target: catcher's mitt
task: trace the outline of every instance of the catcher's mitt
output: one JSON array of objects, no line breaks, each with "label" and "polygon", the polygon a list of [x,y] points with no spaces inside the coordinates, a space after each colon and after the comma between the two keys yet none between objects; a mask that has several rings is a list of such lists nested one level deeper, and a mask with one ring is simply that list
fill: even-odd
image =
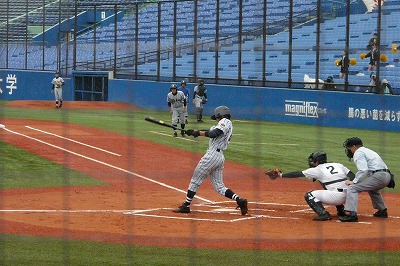
[{"label": "catcher's mitt", "polygon": [[265,173],[266,176],[273,180],[279,178],[277,177],[281,177],[281,175],[282,171],[279,169],[274,169],[272,170],[266,170]]}]

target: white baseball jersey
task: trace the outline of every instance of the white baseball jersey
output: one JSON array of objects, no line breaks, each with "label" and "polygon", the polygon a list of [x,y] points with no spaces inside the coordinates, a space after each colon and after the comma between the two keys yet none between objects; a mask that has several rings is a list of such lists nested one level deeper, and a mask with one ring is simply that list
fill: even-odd
[{"label": "white baseball jersey", "polygon": [[194,98],[193,100],[195,107],[199,108],[203,108],[203,104],[202,102],[204,95],[205,93],[206,95],[207,90],[204,85],[202,86],[195,86],[194,89]]},{"label": "white baseball jersey", "polygon": [[54,89],[55,99],[57,101],[62,101],[62,87],[64,83],[64,82],[63,78],[59,77],[55,78],[50,82],[54,85]]},{"label": "white baseball jersey", "polygon": [[230,141],[232,136],[233,128],[232,122],[228,119],[224,118],[219,121],[217,125],[210,128],[210,130],[212,130],[216,128],[221,130],[223,133],[223,135],[221,135],[215,138],[210,138],[209,143],[209,149],[219,149],[223,151],[226,150]]},{"label": "white baseball jersey", "polygon": [[167,98],[167,102],[171,103],[171,106],[174,108],[183,108],[184,104],[184,102],[186,98],[183,92],[179,91],[176,91],[178,92],[174,95],[172,92],[168,93]]},{"label": "white baseball jersey", "polygon": [[350,171],[347,167],[339,163],[325,163],[302,171],[306,178],[310,179],[314,179],[318,181],[323,185],[326,190],[315,190],[310,193],[315,197],[315,201],[320,201],[323,203],[333,205],[340,205],[345,203],[347,186],[346,186],[345,182],[347,179],[347,175]]},{"label": "white baseball jersey", "polygon": [[191,181],[189,185],[189,190],[196,192],[198,191],[199,186],[203,183],[207,176],[210,176],[211,182],[215,190],[220,194],[224,196],[227,189],[228,188],[224,185],[222,172],[223,172],[225,157],[224,159],[223,151],[227,149],[229,143],[232,136],[233,129],[232,122],[228,119],[224,118],[219,121],[217,125],[210,128],[210,130],[217,128],[221,130],[224,133],[214,138],[210,138],[209,143],[209,147],[204,155],[199,162],[193,174]]},{"label": "white baseball jersey", "polygon": [[184,103],[186,98],[183,92],[181,91],[176,91],[178,92],[174,95],[172,92],[168,93],[167,98],[167,103],[171,103],[172,111],[172,125],[177,125],[180,120],[182,124],[185,122],[185,114],[183,111],[184,107]]}]

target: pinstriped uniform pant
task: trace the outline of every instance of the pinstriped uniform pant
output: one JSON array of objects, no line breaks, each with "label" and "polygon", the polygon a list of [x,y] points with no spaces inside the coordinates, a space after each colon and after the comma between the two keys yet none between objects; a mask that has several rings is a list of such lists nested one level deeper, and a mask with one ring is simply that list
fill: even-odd
[{"label": "pinstriped uniform pant", "polygon": [[218,151],[210,148],[200,160],[194,172],[191,180],[189,186],[189,190],[197,192],[200,186],[205,180],[209,175],[212,184],[215,190],[220,194],[224,196],[227,189],[223,182],[223,173],[224,163],[225,159],[222,151]]}]

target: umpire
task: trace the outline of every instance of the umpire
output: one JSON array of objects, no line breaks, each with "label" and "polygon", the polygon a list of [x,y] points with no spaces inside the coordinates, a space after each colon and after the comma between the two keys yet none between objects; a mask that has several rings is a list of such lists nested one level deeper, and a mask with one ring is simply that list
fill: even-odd
[{"label": "umpire", "polygon": [[364,147],[361,139],[357,137],[353,137],[347,139],[343,144],[347,157],[354,160],[354,162],[358,170],[353,181],[348,180],[346,181],[347,189],[345,206],[346,216],[340,217],[341,222],[358,222],[358,217],[357,213],[358,205],[358,196],[360,192],[368,192],[372,202],[373,208],[378,210],[372,215],[375,217],[384,218],[388,218],[387,208],[382,195],[379,191],[387,186],[391,180],[391,175],[387,166],[379,155],[374,151]]}]

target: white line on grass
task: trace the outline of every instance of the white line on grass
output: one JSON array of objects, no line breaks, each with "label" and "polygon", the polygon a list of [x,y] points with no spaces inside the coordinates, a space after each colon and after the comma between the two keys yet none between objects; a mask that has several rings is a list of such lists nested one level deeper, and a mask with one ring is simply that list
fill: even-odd
[{"label": "white line on grass", "polygon": [[164,136],[168,136],[169,137],[181,139],[187,141],[194,142],[198,142],[198,141],[184,137],[173,137],[172,135],[156,131],[148,131],[151,133],[160,135]]},{"label": "white line on grass", "polygon": [[40,132],[46,134],[50,135],[66,140],[82,145],[88,147],[101,151],[117,156],[121,156],[120,154],[114,153],[97,147],[90,145],[68,138],[55,134],[45,131],[35,128],[29,126],[25,126],[26,128]]},{"label": "white line on grass", "polygon": [[[183,190],[171,186],[164,183],[153,180],[144,176],[127,170],[107,163],[103,162],[99,160],[95,159],[89,157],[69,150],[43,141],[11,130],[10,130],[6,128],[3,129],[9,132],[41,143],[52,147],[69,153],[77,156],[108,167],[124,172],[150,182],[185,194],[188,192]],[[196,195],[195,197],[205,202],[211,203],[212,201],[209,200],[198,196]]]},{"label": "white line on grass", "polygon": [[299,146],[299,144],[286,144],[280,143],[282,144],[276,143],[266,143],[260,142],[262,143],[252,142],[231,142],[231,144],[248,145],[265,145],[282,146]]}]

